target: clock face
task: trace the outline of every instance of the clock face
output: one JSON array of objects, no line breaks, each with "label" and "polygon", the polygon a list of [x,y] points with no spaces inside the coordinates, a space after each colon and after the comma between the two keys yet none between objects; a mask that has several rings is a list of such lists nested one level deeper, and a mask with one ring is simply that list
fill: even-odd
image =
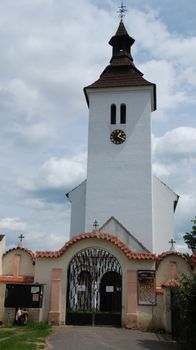
[{"label": "clock face", "polygon": [[113,142],[115,144],[122,144],[126,139],[126,135],[124,131],[119,129],[114,130],[111,134],[110,137],[111,142]]}]

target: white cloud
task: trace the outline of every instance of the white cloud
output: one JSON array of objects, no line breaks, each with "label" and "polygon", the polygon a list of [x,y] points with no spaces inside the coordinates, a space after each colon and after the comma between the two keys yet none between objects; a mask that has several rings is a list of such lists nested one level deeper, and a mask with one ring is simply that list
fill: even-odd
[{"label": "white cloud", "polygon": [[[149,7],[146,11],[142,11],[135,9],[132,10],[128,16],[131,24],[131,29],[136,39],[136,44],[134,48],[139,57],[140,50],[145,53],[145,62],[138,67],[145,73],[145,78],[157,84],[158,100],[158,112],[153,115],[155,119],[163,120],[163,116],[167,120],[167,114],[162,112],[162,110],[173,109],[184,104],[196,104],[196,94],[195,89],[190,88],[196,86],[196,62],[195,58],[196,54],[196,36],[185,36],[176,33],[174,34],[169,32],[166,26],[160,18],[156,9],[154,10]],[[178,118],[174,114],[174,118]]]},{"label": "white cloud", "polygon": [[21,129],[19,125],[17,126],[16,130],[15,130],[20,137],[26,140],[26,144],[28,142],[32,143],[41,142],[39,141],[43,142],[44,139],[50,139],[54,137],[54,130],[52,130],[51,126],[46,123],[42,122],[39,122],[35,123],[25,126]]},{"label": "white cloud", "polygon": [[156,155],[156,157],[161,156],[163,156],[168,159],[168,156],[178,157],[183,158],[188,157],[190,160],[190,158],[195,156],[196,158],[196,128],[190,127],[184,127],[182,126],[169,131],[165,133],[162,137],[154,138],[154,151]]},{"label": "white cloud", "polygon": [[175,243],[175,251],[181,252],[183,254],[187,254],[187,253],[191,255],[192,255],[191,249],[190,251],[187,246],[185,246],[187,245],[182,243],[182,244],[177,243],[176,245]]},{"label": "white cloud", "polygon": [[41,169],[39,177],[37,184],[39,187],[39,184],[43,186],[57,188],[62,187],[66,188],[78,184],[85,179],[86,175],[86,154],[79,154],[70,158],[60,158],[60,159],[53,157],[44,163]]},{"label": "white cloud", "polygon": [[16,218],[7,217],[0,219],[0,228],[3,229],[7,229],[13,231],[24,231],[26,228],[26,223],[21,221],[20,218]]},{"label": "white cloud", "polygon": [[163,136],[157,137],[153,137],[153,170],[156,175],[160,177],[165,181],[169,181],[175,188],[177,192],[182,194],[186,196],[196,192],[194,184],[195,180],[196,164],[196,128],[188,127],[179,127],[167,132]]},{"label": "white cloud", "polygon": [[[177,231],[181,230],[186,231],[186,226],[189,225],[190,221],[196,214],[195,210],[196,206],[196,188],[195,184],[196,164],[196,128],[188,127],[179,127],[165,133],[162,137],[153,137],[153,172],[170,186],[175,191],[180,195],[180,198],[175,215]],[[178,249],[183,248],[178,245]],[[183,240],[181,244],[183,246]]]},{"label": "white cloud", "polygon": [[29,233],[25,236],[25,241],[24,241],[26,245],[35,251],[38,250],[50,250],[54,251],[61,248],[65,243],[68,239],[68,238],[69,237],[64,234],[60,234],[59,232],[49,233],[42,231],[33,232]]},{"label": "white cloud", "polygon": [[185,91],[180,87],[178,87],[179,83],[178,82],[178,75],[173,64],[164,60],[152,60],[140,66],[141,71],[144,73],[146,78],[149,77],[149,80],[157,84],[158,108],[159,109],[166,109],[170,108],[173,109],[180,104],[183,104],[185,101],[189,103],[189,98]]},{"label": "white cloud", "polygon": [[[87,157],[86,153],[78,153],[77,155],[61,158],[52,157],[48,161],[44,162],[39,171],[34,179],[26,177],[19,177],[17,183],[23,190],[27,191],[48,190],[54,190],[62,189],[62,193],[66,190],[71,189],[81,183],[86,177],[86,169]],[[33,199],[34,205],[36,203]],[[38,202],[37,205],[41,205]]]},{"label": "white cloud", "polygon": [[[141,11],[133,8],[129,15],[130,21],[138,43],[142,48],[146,48],[150,50],[152,55],[157,59],[161,58],[169,61],[173,61],[173,64],[181,63],[180,69],[183,66],[196,66],[195,58],[196,54],[196,36],[184,36],[180,34],[175,33],[175,34],[169,32],[166,26],[160,18],[158,12],[151,8],[149,8],[145,11]],[[141,28],[145,28],[145,30],[141,30]]]},{"label": "white cloud", "polygon": [[176,165],[174,164],[164,164],[157,161],[158,162],[153,162],[152,169],[153,167],[153,173],[157,176],[161,178],[170,178],[168,177],[175,173],[176,173]]},{"label": "white cloud", "polygon": [[182,225],[186,222],[192,220],[196,215],[196,189],[195,191],[191,193],[190,188],[187,194],[185,190],[181,195],[180,200],[180,204],[178,209],[177,210],[176,214],[178,221],[178,226]]},{"label": "white cloud", "polygon": [[[46,211],[50,213],[50,216],[52,212],[54,213],[57,211],[61,211],[62,207],[61,209],[62,204],[52,203],[46,202],[38,198],[28,198],[23,200],[23,205],[27,206],[27,207],[31,208],[31,210],[39,211],[41,210],[42,212]],[[29,187],[28,188],[29,190]]]},{"label": "white cloud", "polygon": [[23,105],[25,109],[36,110],[40,102],[39,99],[39,94],[37,90],[33,87],[28,86],[26,82],[19,79],[13,79],[9,81],[7,86],[10,93],[12,93],[15,99],[16,105],[17,103],[20,109]]}]

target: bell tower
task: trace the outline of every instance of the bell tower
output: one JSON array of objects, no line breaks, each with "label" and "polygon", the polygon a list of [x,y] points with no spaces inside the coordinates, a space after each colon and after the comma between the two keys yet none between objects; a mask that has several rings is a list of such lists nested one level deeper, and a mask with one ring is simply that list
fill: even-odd
[{"label": "bell tower", "polygon": [[151,114],[156,108],[156,85],[144,79],[143,74],[135,66],[131,50],[135,40],[129,35],[123,22],[124,7],[122,3],[120,10],[120,22],[115,35],[110,39],[109,43],[112,47],[112,56],[110,62],[97,81],[83,89],[89,109],[88,150],[87,179],[67,195],[71,203],[71,237],[82,232],[92,232],[94,222],[99,223],[99,229],[114,235],[119,238],[132,249],[136,251],[149,251],[159,253],[169,249],[169,242],[174,236],[174,214],[178,199],[178,195],[152,174],[151,147]]},{"label": "bell tower", "polygon": [[134,64],[131,52],[131,48],[135,40],[129,36],[121,18],[116,34],[110,39],[109,43],[112,47],[112,57],[109,64],[103,72],[98,80],[84,89],[85,94],[89,108],[88,166],[87,171],[85,215],[85,232],[92,230],[92,224],[96,218],[101,226],[109,218],[113,216],[121,223],[152,252],[153,248],[152,190],[151,139],[151,113],[156,107],[156,86],[144,79],[142,74]]}]

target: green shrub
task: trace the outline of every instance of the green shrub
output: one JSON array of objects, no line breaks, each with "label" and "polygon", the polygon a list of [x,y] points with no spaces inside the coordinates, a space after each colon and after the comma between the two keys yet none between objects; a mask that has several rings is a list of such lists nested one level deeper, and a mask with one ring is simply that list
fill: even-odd
[{"label": "green shrub", "polygon": [[178,288],[175,289],[175,293],[177,298],[178,298],[180,311],[181,330],[178,341],[179,349],[184,350],[196,350],[196,335],[195,337],[196,331],[196,273],[190,278],[184,276],[182,279],[182,285]]}]

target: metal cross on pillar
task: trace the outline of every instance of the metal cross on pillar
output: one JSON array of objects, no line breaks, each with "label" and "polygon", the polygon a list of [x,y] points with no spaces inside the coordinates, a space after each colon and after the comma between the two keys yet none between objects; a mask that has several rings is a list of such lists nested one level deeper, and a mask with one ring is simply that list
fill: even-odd
[{"label": "metal cross on pillar", "polygon": [[96,219],[95,220],[93,224],[93,231],[97,231],[97,230],[99,226],[99,225]]},{"label": "metal cross on pillar", "polygon": [[168,243],[172,244],[171,245],[170,250],[173,251],[174,249],[174,245],[176,242],[177,241],[173,240],[173,237]]},{"label": "metal cross on pillar", "polygon": [[19,246],[22,246],[22,242],[24,238],[24,235],[22,234],[18,237],[20,241],[19,242]]}]

